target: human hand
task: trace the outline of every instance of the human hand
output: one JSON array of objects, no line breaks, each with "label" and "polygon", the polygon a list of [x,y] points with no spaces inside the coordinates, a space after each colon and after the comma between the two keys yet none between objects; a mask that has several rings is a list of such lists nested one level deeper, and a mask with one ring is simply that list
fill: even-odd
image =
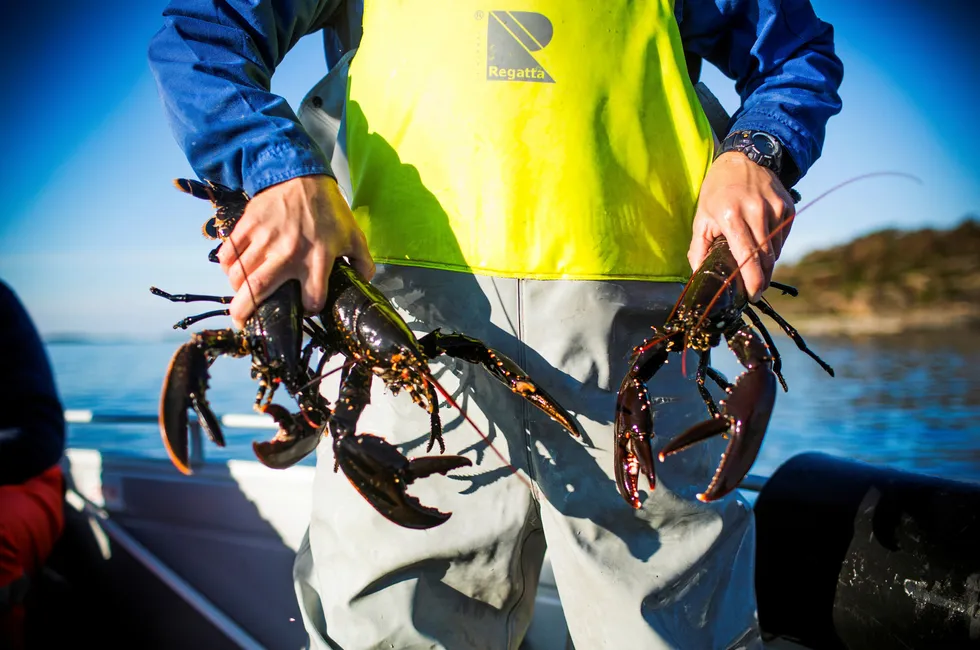
[{"label": "human hand", "polygon": [[303,307],[310,313],[319,312],[325,304],[329,276],[337,256],[347,256],[355,268],[370,281],[376,270],[365,239],[334,179],[325,175],[310,175],[291,179],[264,189],[251,199],[228,240],[219,248],[218,259],[236,293],[229,307],[234,326],[240,328],[257,306],[289,279],[298,279],[302,286]]},{"label": "human hand", "polygon": [[795,215],[795,207],[792,198],[774,172],[753,162],[744,154],[732,151],[719,156],[708,170],[701,188],[688,258],[693,270],[697,269],[705,257],[712,242],[720,236],[726,238],[737,263],[741,266],[741,273],[750,302],[756,302],[769,285],[774,267],[792,224],[787,224],[770,238],[770,234],[781,224]]}]

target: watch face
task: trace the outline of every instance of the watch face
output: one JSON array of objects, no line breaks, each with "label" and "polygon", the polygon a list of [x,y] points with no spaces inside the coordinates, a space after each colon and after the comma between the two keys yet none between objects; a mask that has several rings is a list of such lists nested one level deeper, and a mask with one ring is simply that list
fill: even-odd
[{"label": "watch face", "polygon": [[754,145],[761,154],[769,156],[775,155],[778,151],[777,144],[772,137],[765,133],[757,132],[752,135],[752,141]]}]

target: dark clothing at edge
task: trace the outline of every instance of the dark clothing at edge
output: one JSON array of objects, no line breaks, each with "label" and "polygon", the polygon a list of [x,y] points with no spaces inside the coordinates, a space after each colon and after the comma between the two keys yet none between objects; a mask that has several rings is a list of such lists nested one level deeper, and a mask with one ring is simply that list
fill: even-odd
[{"label": "dark clothing at edge", "polygon": [[59,462],[64,451],[65,441],[65,424],[62,404],[58,396],[50,363],[40,337],[24,307],[9,286],[0,281],[0,339],[4,346],[4,361],[0,365],[0,485],[20,484],[40,474]]}]

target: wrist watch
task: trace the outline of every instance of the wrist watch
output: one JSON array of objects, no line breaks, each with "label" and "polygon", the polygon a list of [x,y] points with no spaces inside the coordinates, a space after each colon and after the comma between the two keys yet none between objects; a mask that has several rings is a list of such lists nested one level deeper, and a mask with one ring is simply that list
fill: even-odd
[{"label": "wrist watch", "polygon": [[774,136],[764,131],[739,130],[731,133],[727,136],[722,144],[718,155],[731,151],[738,151],[744,154],[754,162],[773,171],[790,193],[796,203],[801,199],[797,191],[789,188],[789,184],[783,174],[784,170],[784,148],[781,142]]}]

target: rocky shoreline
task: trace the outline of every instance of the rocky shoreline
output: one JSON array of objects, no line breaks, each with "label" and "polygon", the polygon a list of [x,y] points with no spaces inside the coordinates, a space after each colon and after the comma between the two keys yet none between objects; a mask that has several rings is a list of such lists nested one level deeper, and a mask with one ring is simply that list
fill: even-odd
[{"label": "rocky shoreline", "polygon": [[[837,314],[825,316],[819,316],[811,314],[795,314],[790,311],[781,312],[788,322],[805,336],[842,336],[853,337],[893,335],[916,331],[927,331],[957,329],[967,329],[980,327],[980,306],[968,304],[954,304],[931,307],[927,309],[919,308],[898,312],[871,314]],[[772,332],[777,332],[780,328],[767,324],[767,328]]]},{"label": "rocky shoreline", "polygon": [[929,228],[914,230],[884,229],[832,248],[810,252],[796,263],[777,266],[773,279],[798,288],[799,297],[788,297],[774,291],[766,294],[776,309],[804,334],[836,336],[886,336],[918,331],[965,330],[980,328],[980,218],[968,214],[959,224],[944,230]]}]

